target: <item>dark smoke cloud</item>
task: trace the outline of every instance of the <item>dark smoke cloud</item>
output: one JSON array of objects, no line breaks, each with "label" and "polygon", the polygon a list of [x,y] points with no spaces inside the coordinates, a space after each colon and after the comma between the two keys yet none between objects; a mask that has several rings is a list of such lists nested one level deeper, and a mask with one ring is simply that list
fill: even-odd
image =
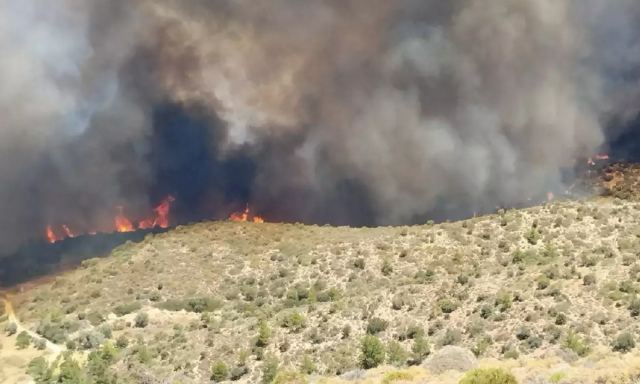
[{"label": "dark smoke cloud", "polygon": [[248,201],[274,219],[365,225],[412,222],[429,216],[444,217],[521,203],[531,196],[562,187],[562,172],[579,156],[588,155],[604,144],[611,125],[618,135],[638,113],[640,51],[638,45],[640,5],[635,1],[573,0],[398,0],[251,1],[159,0],[63,0],[55,2],[0,0],[0,191],[0,245],[4,250],[40,235],[47,222],[65,222],[78,228],[109,227],[115,205],[123,205],[133,214],[145,212],[165,193],[178,193],[186,220],[223,216],[229,208]]}]

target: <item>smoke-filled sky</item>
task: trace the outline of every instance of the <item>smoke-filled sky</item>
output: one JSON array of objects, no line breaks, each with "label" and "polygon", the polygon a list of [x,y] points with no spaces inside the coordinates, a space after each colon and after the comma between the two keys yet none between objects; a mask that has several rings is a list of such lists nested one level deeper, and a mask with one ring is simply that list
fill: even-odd
[{"label": "smoke-filled sky", "polygon": [[117,205],[134,216],[145,213],[166,194],[175,194],[182,221],[222,216],[247,202],[270,219],[360,225],[411,223],[431,217],[442,218],[524,202],[526,198],[562,188],[562,174],[572,168],[576,158],[591,155],[634,127],[640,105],[640,3],[633,0],[320,0],[316,1],[278,0],[259,2],[248,0],[58,0],[0,0],[0,249],[7,249],[40,235],[47,224],[67,224],[81,231],[109,227]]}]

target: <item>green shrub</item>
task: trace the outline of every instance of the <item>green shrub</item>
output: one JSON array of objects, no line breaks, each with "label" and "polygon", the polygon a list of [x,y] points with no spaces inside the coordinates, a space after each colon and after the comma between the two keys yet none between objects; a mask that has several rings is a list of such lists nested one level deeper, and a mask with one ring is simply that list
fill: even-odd
[{"label": "green shrub", "polygon": [[129,342],[128,341],[127,337],[125,335],[121,335],[117,338],[116,343],[116,347],[120,349],[123,349],[127,347]]},{"label": "green shrub", "polygon": [[105,321],[105,319],[104,315],[100,312],[96,311],[92,311],[87,314],[86,317],[93,326],[97,326],[101,324]]},{"label": "green shrub", "polygon": [[536,279],[537,284],[537,288],[540,290],[544,290],[544,289],[548,288],[551,282],[549,278],[543,274]]},{"label": "green shrub", "polygon": [[386,330],[388,326],[388,322],[385,320],[378,318],[373,318],[371,319],[370,319],[367,325],[366,332],[371,335],[375,335]]},{"label": "green shrub", "polygon": [[281,327],[289,329],[294,332],[298,332],[306,327],[306,319],[303,315],[296,311],[294,311],[287,314],[282,318],[281,323]]},{"label": "green shrub", "polygon": [[305,355],[301,364],[301,371],[305,374],[309,375],[313,374],[317,372],[317,368],[313,360],[307,355]]},{"label": "green shrub", "polygon": [[516,332],[516,338],[519,340],[524,340],[528,339],[531,335],[531,330],[525,327],[520,327]]},{"label": "green shrub", "polygon": [[156,305],[158,308],[175,312],[184,310],[188,312],[202,313],[203,312],[212,312],[223,307],[223,302],[217,298],[213,297],[195,297],[197,298],[183,299],[171,299]]},{"label": "green shrub", "polygon": [[481,337],[471,349],[474,355],[477,357],[484,355],[484,354],[492,344],[492,340],[490,336],[486,335],[482,337]]},{"label": "green shrub", "polygon": [[79,347],[86,350],[98,348],[104,340],[104,338],[102,334],[98,332],[93,331],[89,331],[81,334],[78,338],[77,343]]},{"label": "green shrub", "polygon": [[511,308],[513,300],[512,295],[510,292],[505,291],[501,291],[496,294],[495,304],[497,308],[500,312],[505,312]]},{"label": "green shrub", "polygon": [[361,345],[361,356],[360,360],[362,368],[368,369],[377,367],[378,365],[384,362],[385,356],[385,351],[384,346],[380,340],[375,336],[370,335],[366,335],[362,340]]},{"label": "green shrub", "polygon": [[62,344],[66,341],[67,337],[67,331],[63,325],[59,323],[54,324],[46,322],[42,322],[38,327],[36,331],[39,335],[57,344]]},{"label": "green shrub", "polygon": [[242,366],[237,366],[232,368],[230,372],[229,378],[233,381],[236,381],[242,378],[242,377],[248,373],[248,368],[244,365],[240,365]]},{"label": "green shrub", "polygon": [[640,299],[638,298],[634,298],[630,303],[628,308],[632,317],[636,317],[640,316]]},{"label": "green shrub", "polygon": [[632,335],[628,332],[625,332],[618,335],[612,346],[614,351],[626,353],[632,350],[635,346],[635,341]]},{"label": "green shrub", "polygon": [[425,271],[420,271],[415,274],[414,277],[417,283],[423,284],[427,284],[433,282],[435,277],[435,271],[431,270],[427,270]]},{"label": "green shrub", "polygon": [[259,325],[258,336],[256,341],[256,345],[259,347],[266,347],[268,344],[269,340],[271,336],[271,330],[265,320],[260,320]]},{"label": "green shrub", "polygon": [[26,331],[21,331],[18,335],[16,339],[16,348],[19,349],[24,349],[28,347],[31,343],[32,338],[31,337]]},{"label": "green shrub", "polygon": [[396,341],[391,341],[387,346],[386,352],[388,364],[389,363],[396,366],[401,366],[405,364],[408,358],[408,354],[402,346],[401,344]]},{"label": "green shrub", "polygon": [[494,308],[492,305],[486,304],[480,308],[480,317],[484,319],[487,319],[492,316],[494,312]]},{"label": "green shrub", "polygon": [[17,324],[13,322],[10,322],[5,328],[5,332],[6,332],[8,336],[13,336],[17,331]]},{"label": "green shrub", "polygon": [[34,380],[36,384],[46,384],[50,383],[53,377],[53,369],[50,368],[49,365],[44,357],[37,357],[30,361],[28,365],[27,372]]},{"label": "green shrub", "polygon": [[141,304],[137,302],[129,302],[131,303],[122,304],[115,307],[113,313],[120,317],[137,311],[141,309]]},{"label": "green shrub", "polygon": [[442,312],[448,314],[453,312],[457,309],[458,305],[456,302],[450,299],[446,298],[445,298],[438,301],[438,306]]},{"label": "green shrub", "polygon": [[538,244],[537,243],[541,236],[539,231],[537,229],[533,228],[527,232],[525,236],[526,240],[532,245]]},{"label": "green shrub", "polygon": [[596,278],[594,274],[588,274],[583,277],[583,284],[586,286],[595,285],[596,283]]},{"label": "green shrub", "polygon": [[586,342],[586,341],[580,338],[571,330],[566,337],[564,341],[563,346],[571,350],[581,357],[586,356],[590,352],[590,348]]},{"label": "green shrub", "polygon": [[211,372],[211,379],[215,382],[220,382],[224,381],[228,378],[229,374],[229,370],[227,366],[224,362],[221,361],[217,361],[212,367]]},{"label": "green shrub", "polygon": [[391,372],[386,372],[381,382],[381,384],[390,384],[396,382],[407,382],[414,378],[412,374],[408,372],[397,371],[393,371]]},{"label": "green shrub", "polygon": [[412,364],[420,364],[430,353],[430,346],[427,340],[422,333],[414,338],[414,342],[412,346]]},{"label": "green shrub", "polygon": [[440,343],[444,346],[449,345],[453,345],[457,344],[461,341],[462,335],[460,331],[456,329],[447,329]]},{"label": "green shrub", "polygon": [[385,276],[389,276],[393,271],[393,267],[389,259],[385,259],[383,262],[381,269],[382,274]]},{"label": "green shrub", "polygon": [[46,349],[47,344],[45,339],[41,338],[37,338],[33,343],[35,348],[39,350],[43,350]]},{"label": "green shrub", "polygon": [[483,369],[475,369],[466,373],[459,383],[460,384],[517,384],[517,381],[511,373],[501,368],[485,368]]},{"label": "green shrub", "polygon": [[262,382],[266,384],[272,383],[276,377],[278,370],[279,363],[277,359],[273,356],[269,356],[264,363],[262,369]]},{"label": "green shrub", "polygon": [[143,312],[139,312],[136,316],[134,320],[134,323],[137,328],[144,328],[148,325],[149,321],[149,317],[147,313]]}]

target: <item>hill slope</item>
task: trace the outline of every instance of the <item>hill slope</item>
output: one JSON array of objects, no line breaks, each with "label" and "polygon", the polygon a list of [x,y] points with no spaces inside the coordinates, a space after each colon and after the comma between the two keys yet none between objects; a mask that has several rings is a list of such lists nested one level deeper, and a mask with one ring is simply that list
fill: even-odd
[{"label": "hill slope", "polygon": [[[472,350],[482,365],[502,365],[513,371],[521,382],[554,382],[590,382],[616,375],[626,383],[639,367],[633,341],[638,338],[640,303],[635,297],[640,288],[640,204],[611,198],[585,200],[561,202],[458,222],[410,227],[359,229],[280,224],[202,223],[147,237],[143,242],[123,245],[106,258],[85,261],[81,268],[58,276],[55,280],[12,297],[21,322],[53,341],[81,351],[99,350],[101,345],[114,345],[108,370],[125,382],[208,382],[215,364],[220,372],[241,382],[260,382],[265,371],[292,372],[348,379],[369,377],[369,382],[378,382],[391,367],[366,373],[353,370],[361,366],[361,342],[366,333],[376,335],[386,350],[386,363],[399,366],[416,365],[404,379],[434,378],[439,370],[428,357],[448,344]],[[462,373],[442,373],[436,382],[457,382]],[[291,373],[292,383],[303,379]],[[87,352],[75,352],[80,361]]]}]

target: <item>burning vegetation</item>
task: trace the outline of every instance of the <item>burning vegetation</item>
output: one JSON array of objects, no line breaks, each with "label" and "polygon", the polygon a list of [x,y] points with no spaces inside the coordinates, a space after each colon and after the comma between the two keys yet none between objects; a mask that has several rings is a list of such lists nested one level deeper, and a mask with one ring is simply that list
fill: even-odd
[{"label": "burning vegetation", "polygon": [[[170,195],[166,197],[154,208],[152,213],[148,216],[138,220],[133,220],[126,215],[124,207],[120,206],[116,207],[117,212],[113,219],[113,227],[109,230],[103,230],[91,229],[85,233],[93,236],[99,233],[123,233],[160,228],[165,229],[171,227],[171,220],[170,216],[172,203],[177,199]],[[48,225],[45,230],[45,236],[48,242],[52,244],[60,241],[78,236],[79,232],[75,232],[66,224],[61,224],[56,226]],[[229,215],[229,220],[235,222],[245,222],[262,223],[265,221],[263,217],[257,215],[251,211],[248,203],[243,211],[234,212]]]},{"label": "burning vegetation", "polygon": [[264,223],[264,219],[260,216],[256,215],[252,213],[248,204],[247,204],[244,210],[239,212],[234,212],[229,216],[229,220],[235,222],[245,222]]}]

